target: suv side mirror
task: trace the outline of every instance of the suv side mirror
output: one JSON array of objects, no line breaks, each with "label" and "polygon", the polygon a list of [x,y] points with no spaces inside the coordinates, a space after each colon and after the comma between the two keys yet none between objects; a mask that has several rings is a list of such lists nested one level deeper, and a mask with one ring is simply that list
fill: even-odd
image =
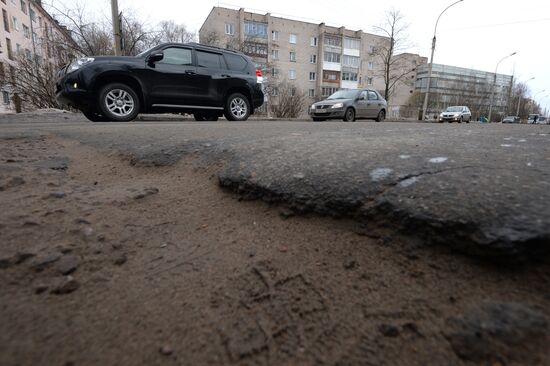
[{"label": "suv side mirror", "polygon": [[148,64],[151,65],[164,59],[164,53],[162,52],[156,52],[158,53],[153,53],[148,56],[147,61]]}]

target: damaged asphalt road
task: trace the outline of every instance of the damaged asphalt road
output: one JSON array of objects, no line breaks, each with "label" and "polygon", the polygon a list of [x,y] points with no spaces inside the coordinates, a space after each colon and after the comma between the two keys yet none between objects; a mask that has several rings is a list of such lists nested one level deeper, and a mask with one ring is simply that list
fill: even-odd
[{"label": "damaged asphalt road", "polygon": [[48,132],[108,151],[113,150],[129,155],[133,163],[156,166],[171,165],[187,154],[200,154],[205,164],[222,163],[219,180],[222,186],[247,198],[282,203],[298,213],[309,213],[352,218],[367,225],[391,227],[470,254],[489,256],[493,258],[524,258],[546,252],[550,242],[550,134],[550,126],[506,125],[391,123],[358,122],[353,124],[335,123],[281,122],[213,123],[166,122],[121,124],[93,124],[76,121],[72,123],[33,125],[35,131]]}]

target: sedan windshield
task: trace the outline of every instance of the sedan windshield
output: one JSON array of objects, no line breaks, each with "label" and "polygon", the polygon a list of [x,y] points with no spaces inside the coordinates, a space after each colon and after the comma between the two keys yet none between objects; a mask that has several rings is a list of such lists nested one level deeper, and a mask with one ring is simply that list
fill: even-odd
[{"label": "sedan windshield", "polygon": [[341,99],[355,99],[356,97],[359,92],[356,90],[340,90],[333,94],[327,98],[328,100]]},{"label": "sedan windshield", "polygon": [[461,107],[448,107],[446,111],[447,112],[462,112],[463,108]]}]

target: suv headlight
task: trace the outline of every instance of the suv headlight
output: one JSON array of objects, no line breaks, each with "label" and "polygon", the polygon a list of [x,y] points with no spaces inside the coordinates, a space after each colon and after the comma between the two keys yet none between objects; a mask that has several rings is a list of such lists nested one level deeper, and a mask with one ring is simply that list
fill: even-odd
[{"label": "suv headlight", "polygon": [[85,57],[83,58],[81,58],[71,63],[68,68],[67,73],[69,73],[73,72],[90,63],[94,62],[95,58]]},{"label": "suv headlight", "polygon": [[337,103],[335,104],[331,107],[332,109],[343,108],[344,104],[343,106],[343,103]]}]

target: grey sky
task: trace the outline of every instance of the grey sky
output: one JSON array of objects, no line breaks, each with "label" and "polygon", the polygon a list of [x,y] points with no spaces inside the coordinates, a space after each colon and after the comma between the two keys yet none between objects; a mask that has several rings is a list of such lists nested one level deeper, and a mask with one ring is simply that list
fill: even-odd
[{"label": "grey sky", "polygon": [[[532,93],[543,108],[550,105],[550,54],[547,36],[550,32],[550,0],[465,0],[447,11],[441,19],[437,33],[437,46],[434,62],[494,72],[497,62],[503,57],[515,51],[518,55],[501,62],[498,73],[513,74],[521,81],[536,77],[528,83]],[[388,0],[382,1],[322,0],[303,2],[284,0],[273,1],[241,0],[225,3],[205,0],[201,1],[145,0],[119,0],[121,10],[131,9],[152,24],[162,20],[172,20],[186,25],[188,29],[197,31],[213,6],[243,7],[250,10],[314,22],[324,22],[330,25],[345,26],[351,29],[371,32],[373,26],[383,22],[384,12],[392,8],[400,10],[409,24],[410,41],[414,44],[410,51],[429,57],[432,37],[437,16],[454,0]],[[89,10],[109,15],[111,0],[83,0]],[[70,3],[68,0],[52,0],[58,2]]]}]

